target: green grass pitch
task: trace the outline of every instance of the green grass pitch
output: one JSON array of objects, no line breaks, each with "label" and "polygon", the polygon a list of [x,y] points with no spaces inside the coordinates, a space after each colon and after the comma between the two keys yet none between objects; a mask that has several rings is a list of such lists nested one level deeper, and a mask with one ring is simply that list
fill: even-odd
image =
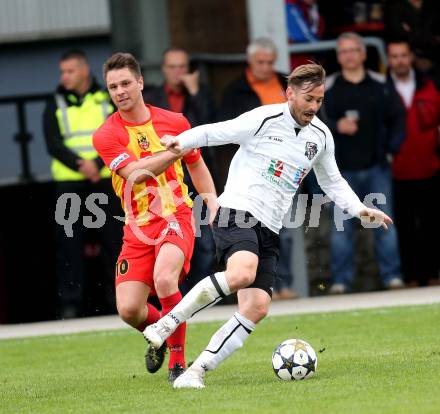
[{"label": "green grass pitch", "polygon": [[[172,390],[166,379],[167,370],[163,368],[153,376],[144,370],[145,343],[141,335],[133,330],[124,330],[8,340],[0,341],[0,413],[164,413],[168,414],[189,413],[330,413],[341,414],[440,413],[440,304],[357,311],[275,317],[268,318],[261,323],[244,346],[214,372],[208,373],[204,390]],[[288,338],[300,338],[309,342],[317,351],[319,362],[318,370],[314,377],[305,381],[285,382],[277,379],[271,368],[271,354],[276,345]],[[187,338],[187,360],[194,359],[221,323],[189,324]]]}]

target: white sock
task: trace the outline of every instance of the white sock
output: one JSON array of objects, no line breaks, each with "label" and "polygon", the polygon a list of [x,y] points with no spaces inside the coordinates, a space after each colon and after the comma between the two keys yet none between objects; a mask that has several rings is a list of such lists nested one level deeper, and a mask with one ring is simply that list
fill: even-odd
[{"label": "white sock", "polygon": [[223,298],[231,294],[224,272],[218,272],[213,275],[208,276],[203,279],[192,288],[182,299],[164,318],[169,326],[178,325],[190,318],[195,314],[203,309],[213,306]]},{"label": "white sock", "polygon": [[242,347],[244,342],[255,328],[255,324],[237,312],[236,312],[233,317],[224,324],[212,337],[207,347],[194,362],[194,368],[202,368],[205,370],[213,370],[224,360],[230,356],[233,352]]}]

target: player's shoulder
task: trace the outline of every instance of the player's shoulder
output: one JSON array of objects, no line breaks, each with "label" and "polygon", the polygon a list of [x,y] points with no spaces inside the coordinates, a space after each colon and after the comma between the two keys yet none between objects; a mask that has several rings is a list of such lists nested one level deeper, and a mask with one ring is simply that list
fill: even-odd
[{"label": "player's shoulder", "polygon": [[276,104],[264,105],[256,108],[246,113],[248,118],[252,119],[255,123],[265,123],[271,120],[277,119],[282,120],[284,116],[284,108],[285,104]]},{"label": "player's shoulder", "polygon": [[152,119],[154,120],[163,119],[171,121],[181,121],[186,119],[182,113],[179,113],[175,112],[165,109],[157,107],[152,105],[147,105],[150,110]]},{"label": "player's shoulder", "polygon": [[106,140],[110,137],[116,137],[126,132],[123,125],[120,121],[118,112],[115,112],[107,118],[105,122],[97,129],[93,135],[94,142],[102,140]]},{"label": "player's shoulder", "polygon": [[149,109],[151,114],[151,118],[154,124],[158,125],[159,124],[164,124],[176,126],[175,127],[177,133],[190,128],[191,126],[189,122],[185,116],[181,113],[174,112],[151,105],[147,105]]},{"label": "player's shoulder", "polygon": [[277,115],[281,116],[284,112],[285,103],[277,103],[279,104],[275,104],[263,105],[253,110],[256,114],[263,115]]},{"label": "player's shoulder", "polygon": [[327,125],[317,116],[315,115],[309,125],[311,130],[312,130],[327,139],[331,138],[332,136],[331,132]]},{"label": "player's shoulder", "polygon": [[269,105],[264,105],[251,110],[243,114],[237,118],[240,122],[244,122],[249,128],[255,130],[254,136],[267,130],[272,124],[278,120],[282,121],[284,118],[284,104],[273,104]]}]

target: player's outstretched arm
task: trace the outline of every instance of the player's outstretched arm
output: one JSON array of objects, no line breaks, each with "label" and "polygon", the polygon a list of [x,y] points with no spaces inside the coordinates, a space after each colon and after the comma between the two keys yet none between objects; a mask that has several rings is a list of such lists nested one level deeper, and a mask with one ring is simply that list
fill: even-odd
[{"label": "player's outstretched arm", "polygon": [[168,150],[180,155],[187,150],[195,148],[199,148],[207,146],[216,146],[234,143],[235,144],[241,145],[253,138],[261,123],[261,113],[263,106],[254,110],[247,112],[232,120],[209,124],[201,125],[184,131],[176,137],[166,135],[162,137],[161,142]]},{"label": "player's outstretched arm", "polygon": [[142,158],[134,162],[132,162],[121,168],[117,171],[120,176],[127,180],[130,180],[136,183],[141,183],[162,173],[180,157],[180,156],[169,151],[161,151],[149,157]]},{"label": "player's outstretched arm", "polygon": [[392,219],[382,211],[374,208],[369,208],[362,203],[346,181],[341,175],[336,163],[334,155],[334,144],[333,139],[329,133],[328,140],[328,144],[326,149],[321,156],[319,161],[315,164],[314,169],[318,182],[323,190],[329,197],[333,201],[342,209],[346,209],[351,215],[359,217],[364,224],[374,224],[388,229],[388,225],[393,223]]}]

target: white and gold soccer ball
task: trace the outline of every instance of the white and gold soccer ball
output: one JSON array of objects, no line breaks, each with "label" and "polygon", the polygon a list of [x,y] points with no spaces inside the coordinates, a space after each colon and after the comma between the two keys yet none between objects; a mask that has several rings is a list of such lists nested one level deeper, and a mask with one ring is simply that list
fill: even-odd
[{"label": "white and gold soccer ball", "polygon": [[273,369],[278,378],[288,381],[289,380],[301,380],[306,379],[313,375],[316,372],[318,363],[316,353],[308,342],[298,339],[287,339],[277,346],[272,355],[272,363]]}]

